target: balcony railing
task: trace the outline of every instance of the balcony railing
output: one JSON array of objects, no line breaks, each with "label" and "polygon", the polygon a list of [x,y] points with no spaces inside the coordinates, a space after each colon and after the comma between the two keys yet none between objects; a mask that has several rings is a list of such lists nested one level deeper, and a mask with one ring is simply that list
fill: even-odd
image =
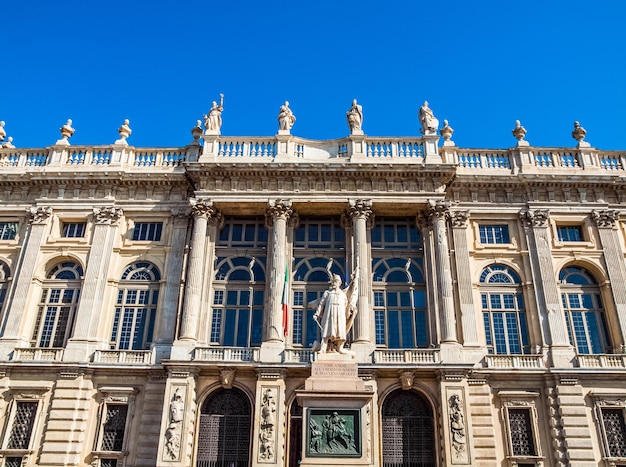
[{"label": "balcony railing", "polygon": [[259,361],[260,348],[238,347],[199,347],[194,349],[193,356],[193,361],[216,361],[239,362],[254,362]]},{"label": "balcony railing", "polygon": [[40,362],[44,361],[55,362],[60,362],[62,359],[64,349],[60,348],[16,348],[11,359],[13,361],[33,361]]},{"label": "balcony railing", "polygon": [[384,350],[375,350],[374,355],[374,363],[383,364],[435,364],[440,363],[440,352],[436,349],[386,349]]},{"label": "balcony railing", "polygon": [[283,363],[308,363],[312,362],[314,353],[312,349],[299,349],[285,349],[283,356]]},{"label": "balcony railing", "polygon": [[150,350],[97,350],[94,355],[93,362],[96,363],[115,364],[138,365],[150,365],[154,363],[154,352]]},{"label": "balcony railing", "polygon": [[518,368],[522,369],[545,368],[545,362],[542,355],[487,355],[485,358],[486,367],[491,368]]},{"label": "balcony railing", "polygon": [[626,355],[620,354],[596,354],[592,355],[577,355],[579,367],[584,368],[626,368]]}]

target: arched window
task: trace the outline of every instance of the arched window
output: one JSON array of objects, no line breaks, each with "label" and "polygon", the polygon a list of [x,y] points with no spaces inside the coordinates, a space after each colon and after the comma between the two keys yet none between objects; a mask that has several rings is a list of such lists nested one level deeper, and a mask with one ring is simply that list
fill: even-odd
[{"label": "arched window", "polygon": [[489,353],[496,354],[521,354],[530,352],[526,316],[522,291],[519,276],[509,267],[499,264],[495,264],[485,268],[481,274],[480,279],[481,300],[483,313],[483,319],[487,345]]},{"label": "arched window", "polygon": [[128,266],[122,275],[120,280],[110,343],[111,349],[126,350],[137,350],[148,349],[153,340],[154,325],[156,318],[159,290],[160,273],[156,266],[148,262],[137,262]]},{"label": "arched window", "polygon": [[316,310],[315,303],[329,287],[332,276],[336,274],[343,278],[345,278],[344,259],[335,260],[328,257],[315,257],[313,258],[296,258],[294,267],[293,284],[293,307],[292,334],[293,344],[310,348],[314,341],[319,339],[319,327],[312,318]]},{"label": "arched window", "polygon": [[250,465],[249,452],[251,425],[251,407],[250,402],[244,393],[235,387],[231,389],[221,389],[207,399],[201,407],[198,434],[198,442],[196,467],[245,467]]},{"label": "arched window", "polygon": [[66,261],[57,264],[48,271],[42,290],[32,341],[33,345],[37,347],[56,348],[64,347],[71,334],[79,301],[81,284],[83,273],[82,267],[77,262]]},{"label": "arched window", "polygon": [[259,346],[262,340],[263,313],[265,281],[265,270],[263,260],[248,256],[217,257],[217,270],[215,275],[210,336],[210,342],[221,345],[242,347]]},{"label": "arched window", "polygon": [[435,432],[433,411],[429,402],[418,393],[412,390],[399,390],[395,391],[385,398],[382,408],[382,447],[383,465],[391,467],[435,467],[437,447],[435,440]]},{"label": "arched window", "polygon": [[586,270],[580,267],[570,266],[562,269],[559,275],[562,301],[570,342],[577,350],[578,354],[593,354],[604,353],[608,352],[607,327],[599,287],[593,276]]}]

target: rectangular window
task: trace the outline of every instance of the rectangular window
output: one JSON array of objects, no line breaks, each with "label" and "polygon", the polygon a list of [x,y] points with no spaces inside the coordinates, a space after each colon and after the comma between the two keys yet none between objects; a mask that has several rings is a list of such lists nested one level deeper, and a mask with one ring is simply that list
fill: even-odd
[{"label": "rectangular window", "polygon": [[163,224],[164,223],[158,222],[154,223],[136,223],[133,230],[132,239],[134,241],[160,241],[162,232]]},{"label": "rectangular window", "polygon": [[558,237],[559,241],[564,242],[580,242],[584,241],[582,226],[580,225],[569,225],[567,226],[557,226]]},{"label": "rectangular window", "polygon": [[510,244],[509,228],[507,224],[501,225],[480,225],[479,228],[480,243],[485,244]]},{"label": "rectangular window", "polygon": [[9,449],[15,449],[28,450],[37,411],[38,402],[26,401],[17,401],[15,412],[6,448]]},{"label": "rectangular window", "polygon": [[128,409],[128,405],[124,404],[107,404],[102,427],[102,436],[100,446],[100,450],[109,452],[114,451],[122,451],[124,439],[127,415]]},{"label": "rectangular window", "polygon": [[261,219],[244,219],[226,218],[224,227],[220,231],[218,240],[216,246],[221,247],[246,247],[265,248],[267,243],[267,229]]},{"label": "rectangular window", "polygon": [[508,408],[509,425],[512,448],[512,452],[514,456],[536,456],[537,452],[535,446],[532,425],[531,413],[529,409]]},{"label": "rectangular window", "polygon": [[67,238],[83,238],[85,235],[86,223],[64,223],[63,226],[62,237]]},{"label": "rectangular window", "polygon": [[14,240],[16,236],[18,228],[18,222],[0,222],[0,240]]},{"label": "rectangular window", "polygon": [[624,419],[624,408],[601,408],[602,417],[602,421],[608,452],[608,456],[614,458],[622,458],[626,457],[626,425]]}]

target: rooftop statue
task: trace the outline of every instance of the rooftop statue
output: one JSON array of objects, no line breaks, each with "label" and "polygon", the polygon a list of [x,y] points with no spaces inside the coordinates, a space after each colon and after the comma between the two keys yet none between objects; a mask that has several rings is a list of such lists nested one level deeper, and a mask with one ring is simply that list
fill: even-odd
[{"label": "rooftop statue", "polygon": [[277,117],[279,124],[279,130],[289,132],[296,120],[295,116],[289,107],[289,102],[285,101],[284,105],[281,105],[279,113]]},{"label": "rooftop statue", "polygon": [[208,133],[215,134],[219,134],[222,124],[222,116],[224,96],[221,92],[220,95],[220,100],[219,104],[215,101],[212,102],[212,106],[208,114],[209,115],[204,115],[204,126]]},{"label": "rooftop statue", "polygon": [[449,126],[448,120],[444,120],[443,123],[443,127],[440,131],[441,136],[443,137],[445,142],[444,145],[449,145],[445,143],[450,143],[454,144],[451,141],[452,134],[454,133],[454,129],[453,128]]},{"label": "rooftop statue", "polygon": [[318,350],[320,353],[335,352],[342,354],[351,353],[344,349],[347,334],[351,328],[357,311],[356,304],[358,297],[358,289],[359,270],[358,266],[352,274],[351,281],[347,288],[341,290],[342,280],[338,274],[333,274],[331,287],[325,291],[318,303],[313,318],[317,323],[321,330],[322,341],[318,346],[314,346],[314,350]]},{"label": "rooftop statue", "polygon": [[362,134],[362,127],[363,117],[362,106],[357,104],[357,100],[355,98],[352,102],[352,107],[347,111],[346,115],[351,134]]},{"label": "rooftop statue", "polygon": [[516,120],[515,123],[515,127],[512,131],[512,133],[517,140],[520,141],[524,140],[525,134],[527,133],[526,129],[522,126],[520,120]]},{"label": "rooftop statue", "polygon": [[62,134],[62,139],[58,140],[56,143],[58,145],[68,145],[70,144],[68,140],[74,134],[75,130],[72,126],[72,120],[68,119],[64,125],[60,128],[61,136]]},{"label": "rooftop statue", "polygon": [[421,123],[422,127],[421,132],[425,135],[436,135],[439,124],[439,121],[435,117],[431,109],[430,109],[427,101],[420,107],[419,114],[419,119]]},{"label": "rooftop statue", "polygon": [[4,140],[6,136],[6,132],[4,128],[5,124],[5,122],[4,121],[0,121],[0,142]]},{"label": "rooftop statue", "polygon": [[13,138],[9,136],[7,139],[7,141],[3,142],[1,146],[3,148],[14,148],[16,147],[12,144]]}]

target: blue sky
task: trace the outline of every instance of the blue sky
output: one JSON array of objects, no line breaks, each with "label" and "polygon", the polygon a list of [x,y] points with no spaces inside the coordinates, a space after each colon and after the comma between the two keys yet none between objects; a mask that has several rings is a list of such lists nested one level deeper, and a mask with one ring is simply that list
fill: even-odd
[{"label": "blue sky", "polygon": [[9,0],[2,5],[3,56],[0,77],[0,119],[18,147],[44,147],[60,138],[59,127],[70,117],[74,123],[73,145],[113,143],[122,120],[129,117],[133,133],[128,142],[136,146],[184,146],[191,140],[190,129],[222,91],[225,95],[222,136],[268,136],[277,133],[276,115],[282,102],[287,99],[297,119],[291,134],[312,139],[334,139],[348,135],[345,113],[354,97],[363,105],[365,133],[371,136],[418,136],[417,110],[426,99],[441,122],[447,118],[455,131],[453,139],[460,147],[506,148],[516,144],[510,132],[518,118],[528,131],[526,139],[536,146],[575,146],[571,133],[575,119],[580,121],[592,146],[604,149],[624,149],[626,41],[624,34],[626,1],[425,1],[347,2],[339,0],[293,1],[134,1],[122,2]]}]

